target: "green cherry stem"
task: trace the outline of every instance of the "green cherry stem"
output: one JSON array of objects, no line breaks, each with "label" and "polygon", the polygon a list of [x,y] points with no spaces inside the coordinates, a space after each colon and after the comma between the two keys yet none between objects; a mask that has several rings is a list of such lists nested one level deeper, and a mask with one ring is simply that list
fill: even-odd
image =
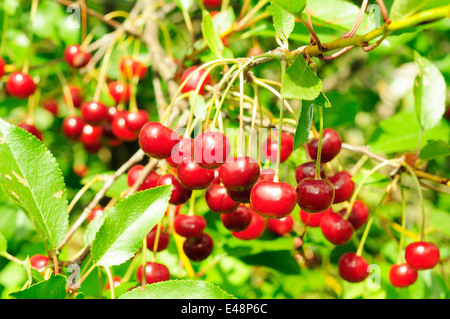
[{"label": "green cherry stem", "polygon": [[360,242],[357,249],[356,254],[357,256],[361,256],[363,249],[365,243],[368,236],[369,231],[372,225],[374,218],[372,215],[366,225],[365,229]]},{"label": "green cherry stem", "polygon": [[145,287],[146,283],[146,271],[147,253],[146,255],[147,249],[147,241],[146,236],[143,240],[142,255],[141,266],[142,264],[142,280],[141,287]]},{"label": "green cherry stem", "polygon": [[[277,159],[276,165],[275,174],[273,181],[275,182],[279,182],[280,169],[281,149],[282,128],[283,122],[284,110],[284,106],[285,100],[283,96],[281,96],[280,114],[279,117],[278,138]],[[285,73],[286,69],[286,59],[284,55],[281,61],[281,77],[283,77]]]},{"label": "green cherry stem", "polygon": [[316,162],[316,166],[315,179],[321,179],[320,169],[321,167],[321,153],[322,149],[323,131],[323,109],[322,105],[319,105],[319,137],[317,155]]},{"label": "green cherry stem", "polygon": [[398,251],[398,263],[402,262],[403,258],[402,257],[403,246],[404,242],[405,230],[406,208],[406,203],[405,198],[404,191],[402,186],[400,186],[401,199],[402,213],[401,233]]}]

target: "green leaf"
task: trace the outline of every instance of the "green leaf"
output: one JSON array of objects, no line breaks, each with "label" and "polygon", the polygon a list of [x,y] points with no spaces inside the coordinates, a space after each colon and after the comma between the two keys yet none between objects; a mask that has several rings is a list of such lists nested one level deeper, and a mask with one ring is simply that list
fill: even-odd
[{"label": "green leaf", "polygon": [[141,246],[144,238],[150,231],[161,219],[166,211],[171,194],[172,189],[172,185],[166,185],[138,192],[128,197],[121,200],[110,209],[105,218],[92,243],[91,254],[96,264],[100,266],[110,266],[119,265],[134,256]]},{"label": "green leaf", "polygon": [[392,21],[396,21],[411,15],[421,10],[425,5],[428,1],[426,0],[395,0],[391,8],[389,16]]},{"label": "green leaf", "polygon": [[301,14],[305,8],[306,4],[306,0],[272,0],[272,5],[276,5],[298,18],[299,18]]},{"label": "green leaf", "polygon": [[203,14],[201,25],[202,31],[203,36],[208,46],[214,54],[218,57],[222,57],[222,52],[224,48],[223,44],[217,32],[214,27],[211,16],[207,10],[204,10],[202,14]]},{"label": "green leaf", "polygon": [[296,130],[294,136],[293,148],[294,150],[302,146],[308,139],[311,128],[311,124],[313,119],[314,109],[312,102],[303,102],[300,117],[298,121]]},{"label": "green leaf", "polygon": [[421,56],[415,50],[415,61],[418,67],[419,72],[415,80],[414,87],[415,107],[417,116],[422,129],[428,130],[438,125],[445,112],[446,104],[446,85],[445,80],[438,68],[427,59]]},{"label": "green leaf", "polygon": [[307,65],[302,55],[298,55],[294,63],[288,68],[283,76],[282,81],[281,94],[284,98],[291,99],[313,100],[317,98],[321,92],[322,88],[322,82],[311,69]]},{"label": "green leaf", "polygon": [[16,299],[65,299],[66,293],[66,277],[58,274],[59,275],[53,275],[47,280],[42,281],[25,289],[21,291],[14,292],[9,294],[10,297]]},{"label": "green leaf", "polygon": [[[121,194],[128,188],[127,179],[127,174],[123,174],[117,178],[112,185],[108,190],[105,195],[108,197],[120,197]],[[96,192],[100,191],[103,187],[104,186],[104,182],[98,181],[91,185],[90,189],[91,189]],[[92,175],[84,177],[81,181],[81,185],[85,185],[92,180],[92,179],[96,177]],[[104,177],[106,179],[114,173],[112,172],[106,172],[102,174]]]},{"label": "green leaf", "polygon": [[7,253],[7,240],[4,235],[0,232],[0,255],[5,255],[3,254]]},{"label": "green leaf", "polygon": [[42,274],[37,270],[31,266],[30,259],[28,255],[27,258],[22,262],[22,266],[23,266],[27,275],[28,279],[27,281],[28,285],[30,285],[34,282],[35,283],[37,283],[44,280],[44,278]]},{"label": "green leaf", "polygon": [[294,28],[295,24],[295,17],[280,7],[276,5],[272,4],[271,9],[272,9],[273,23],[275,29],[279,38],[283,40],[281,41],[286,45],[288,41],[290,35]]},{"label": "green leaf", "polygon": [[425,161],[426,161],[437,158],[443,156],[450,156],[450,146],[448,141],[441,140],[437,140],[429,143],[422,148],[420,154],[420,158]]},{"label": "green leaf", "polygon": [[17,9],[20,5],[20,0],[4,0],[3,5],[3,9],[9,16],[15,15]]},{"label": "green leaf", "polygon": [[[308,8],[311,14],[312,21],[314,25],[330,27],[339,30],[347,31],[352,28],[358,15],[360,7],[348,1],[340,0],[323,0],[319,1],[308,1]],[[360,27],[360,32],[367,32],[365,31]],[[361,24],[364,25],[364,19]]]},{"label": "green leaf", "polygon": [[49,241],[50,245],[54,248],[61,242],[65,235],[68,227],[68,205],[65,185],[62,174],[55,159],[48,149],[33,135],[18,127],[10,124],[0,119],[0,163],[0,174],[4,188],[9,196],[23,207],[34,224],[37,232],[45,239]]},{"label": "green leaf", "polygon": [[231,28],[236,19],[233,7],[229,6],[227,9],[216,14],[214,16],[212,19],[213,24],[216,31],[219,35],[225,32]]},{"label": "green leaf", "polygon": [[120,296],[119,299],[235,299],[234,297],[227,293],[217,286],[208,282],[197,280],[171,280],[169,281],[158,282],[146,286],[145,290],[141,290],[140,288],[136,288]]},{"label": "green leaf", "polygon": [[[206,109],[206,104],[205,100],[202,95],[197,95],[195,98],[195,100],[192,96],[189,100],[190,107],[193,107],[194,109],[194,115],[196,118],[200,116],[202,122],[203,121],[206,119],[207,112]],[[195,105],[192,104],[196,103],[195,104]]]}]

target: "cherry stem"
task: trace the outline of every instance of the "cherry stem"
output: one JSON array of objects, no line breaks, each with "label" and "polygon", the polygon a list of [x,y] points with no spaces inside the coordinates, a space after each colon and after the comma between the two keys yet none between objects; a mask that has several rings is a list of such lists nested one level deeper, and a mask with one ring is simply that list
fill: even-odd
[{"label": "cherry stem", "polygon": [[104,83],[106,79],[106,74],[111,54],[115,44],[116,40],[113,40],[108,47],[104,55],[97,84],[93,100],[96,102],[100,101],[101,91],[103,88]]},{"label": "cherry stem", "polygon": [[68,207],[68,213],[70,213],[73,208],[78,201],[83,195],[91,186],[97,182],[102,180],[103,178],[100,176],[102,175],[97,175],[88,182],[79,190],[70,203]]},{"label": "cherry stem", "polygon": [[189,207],[188,216],[194,216],[195,212],[194,207],[195,209],[195,198],[194,194],[195,190],[193,190],[189,201]]},{"label": "cherry stem", "polygon": [[401,235],[399,244],[398,259],[398,263],[402,262],[403,258],[402,257],[403,246],[404,242],[405,230],[406,208],[406,203],[405,198],[404,191],[402,186],[400,186],[401,199],[402,213],[402,217],[401,230],[402,228]]},{"label": "cherry stem", "polygon": [[[247,153],[249,157],[251,154],[253,139],[254,134],[258,132],[255,130],[256,120],[256,115],[258,111],[259,101],[258,91],[258,87],[255,82],[253,84],[254,96],[252,113],[251,126],[251,131],[249,136],[248,151]],[[260,167],[261,166],[260,157],[258,151],[257,162]],[[258,136],[256,137],[257,141],[257,150],[259,147],[259,140]]]},{"label": "cherry stem", "polygon": [[349,38],[353,36],[356,32],[359,27],[360,24],[365,11],[367,7],[368,1],[369,0],[364,0],[362,4],[356,21],[352,29],[345,35],[344,34],[344,38]]},{"label": "cherry stem", "polygon": [[[275,173],[273,181],[277,183],[279,180],[280,171],[281,149],[282,127],[283,123],[284,109],[285,100],[283,96],[281,96],[280,114],[279,117],[278,139],[277,155],[277,159]],[[286,59],[284,55],[281,61],[281,77],[283,77],[285,73],[286,69]]]},{"label": "cherry stem", "polygon": [[243,129],[244,123],[243,124],[244,110],[244,76],[243,72],[240,72],[240,97],[239,101],[240,103],[239,124],[238,145],[238,156],[243,156],[244,140],[244,136],[243,132],[244,128]]},{"label": "cherry stem", "polygon": [[147,251],[147,243],[146,236],[143,240],[142,253],[142,258],[141,262],[142,270],[142,278],[141,287],[145,287],[146,283],[146,273]]},{"label": "cherry stem", "polygon": [[111,299],[115,299],[114,288],[114,282],[113,277],[111,271],[109,267],[104,267],[104,269],[107,275],[110,287]]},{"label": "cherry stem", "polygon": [[318,147],[316,160],[316,164],[315,179],[321,179],[320,169],[321,167],[321,153],[322,149],[323,131],[323,110],[322,105],[319,105],[319,134]]},{"label": "cherry stem", "polygon": [[363,234],[356,253],[357,256],[361,256],[363,249],[365,243],[368,236],[369,231],[372,225],[374,218],[374,216],[371,216],[367,223]]},{"label": "cherry stem", "polygon": [[158,248],[159,240],[161,232],[162,224],[161,220],[160,220],[157,225],[156,231],[154,244],[152,248],[153,250],[153,262],[157,261],[156,260],[157,248]]}]

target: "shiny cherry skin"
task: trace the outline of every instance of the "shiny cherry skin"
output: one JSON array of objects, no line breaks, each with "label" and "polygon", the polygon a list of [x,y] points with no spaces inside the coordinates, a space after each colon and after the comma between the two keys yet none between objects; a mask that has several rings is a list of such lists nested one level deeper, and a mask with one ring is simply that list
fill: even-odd
[{"label": "shiny cherry skin", "polygon": [[223,214],[230,213],[236,210],[239,205],[239,203],[231,199],[227,193],[226,188],[222,185],[216,184],[212,184],[207,190],[205,194],[205,199],[207,204],[211,211],[216,213]]},{"label": "shiny cherry skin", "polygon": [[193,190],[204,189],[210,185],[214,178],[214,170],[205,169],[196,164],[191,158],[186,158],[178,165],[177,172],[177,177],[180,182],[185,188]]},{"label": "shiny cherry skin", "polygon": [[[160,177],[160,175],[154,171],[151,171],[144,180],[142,184],[140,186],[138,190],[139,191],[140,191],[156,187],[158,186],[158,181]],[[144,166],[140,164],[137,164],[130,168],[127,174],[127,183],[129,187],[132,187],[136,182],[139,178],[139,175],[143,168],[144,170]]]},{"label": "shiny cherry skin", "polygon": [[222,223],[224,227],[233,232],[239,232],[245,230],[250,224],[252,220],[252,210],[244,205],[240,205],[236,210],[231,213],[224,214],[220,215]]},{"label": "shiny cherry skin", "polygon": [[[159,252],[164,250],[168,247],[169,243],[170,237],[168,233],[164,231],[164,227],[161,226],[161,228],[159,234],[158,243],[156,248],[156,252]],[[154,251],[155,242],[157,235],[157,225],[153,227],[153,229],[147,234],[146,239],[147,243],[147,247],[150,251]]]},{"label": "shiny cherry skin", "polygon": [[221,6],[222,0],[203,0],[203,3],[206,7],[211,8],[217,8]]},{"label": "shiny cherry skin", "polygon": [[419,242],[414,242],[408,245],[405,249],[405,260],[413,269],[418,270],[422,270],[431,269],[435,267],[439,262],[440,256],[440,252],[438,247],[434,243],[421,241]]},{"label": "shiny cherry skin", "polygon": [[338,172],[329,178],[329,181],[333,184],[335,196],[334,196],[333,204],[341,203],[350,199],[353,193],[355,187],[355,183],[353,182],[352,177],[347,171]]},{"label": "shiny cherry skin", "polygon": [[180,214],[175,217],[174,224],[174,229],[177,234],[183,237],[190,238],[196,238],[201,236],[206,226],[206,221],[204,217],[199,215],[191,215],[193,216],[188,215]]},{"label": "shiny cherry skin", "polygon": [[389,274],[389,279],[391,283],[394,287],[400,288],[404,288],[409,286],[415,283],[418,277],[418,271],[412,268],[407,262],[403,263],[395,264],[390,267]]},{"label": "shiny cherry skin", "polygon": [[0,58],[0,77],[2,77],[5,73],[5,68],[6,64],[5,60],[1,57]]},{"label": "shiny cherry skin", "polygon": [[8,79],[6,83],[6,88],[8,93],[12,96],[19,99],[26,99],[32,95],[36,91],[37,86],[29,74],[27,74],[17,71],[10,74]]},{"label": "shiny cherry skin", "polygon": [[[352,225],[354,229],[355,230],[356,230],[362,227],[367,221],[369,216],[369,212],[367,206],[362,202],[358,200],[355,200],[354,204],[348,218],[348,220]],[[343,208],[345,209],[339,210],[339,214],[344,217],[347,213],[347,209]]]},{"label": "shiny cherry skin", "polygon": [[91,59],[91,55],[83,50],[81,49],[80,45],[76,44],[71,45],[67,46],[64,52],[64,58],[65,60],[71,67],[76,68],[81,68],[87,65]]},{"label": "shiny cherry skin", "polygon": [[251,192],[250,197],[251,204],[253,208],[257,213],[266,218],[283,218],[290,214],[294,209],[297,203],[297,195],[294,187],[289,184],[282,182],[264,181],[260,181],[254,185]]},{"label": "shiny cherry skin", "polygon": [[30,263],[32,267],[38,270],[39,270],[45,267],[49,264],[49,258],[46,256],[39,254],[37,254],[30,257]]},{"label": "shiny cherry skin", "polygon": [[64,135],[68,138],[72,140],[77,140],[80,136],[82,134],[85,123],[84,121],[81,117],[77,116],[69,116],[64,119],[64,120],[62,124],[62,130]]},{"label": "shiny cherry skin", "polygon": [[147,68],[144,64],[130,56],[124,56],[126,57],[122,57],[119,61],[119,68],[121,73],[125,78],[130,79],[134,77],[134,76],[138,76],[140,80],[141,79],[145,76],[147,72]]},{"label": "shiny cherry skin", "polygon": [[329,213],[333,212],[332,207],[331,207],[326,210],[322,212],[314,213],[308,213],[300,209],[300,216],[301,220],[306,226],[311,227],[320,227],[321,222],[323,217],[324,216],[328,213]]},{"label": "shiny cherry skin", "polygon": [[253,188],[251,188],[247,190],[239,191],[231,190],[227,188],[226,187],[226,191],[228,195],[233,201],[244,204],[250,203],[250,196],[252,189]]},{"label": "shiny cherry skin", "polygon": [[87,101],[89,102],[84,102],[81,106],[81,112],[82,116],[86,123],[93,125],[98,125],[107,119],[108,113],[108,108],[107,106],[100,102],[92,101]]},{"label": "shiny cherry skin", "polygon": [[54,99],[45,99],[42,105],[44,109],[53,114],[53,116],[57,116],[59,107],[58,106],[58,102]]},{"label": "shiny cherry skin", "polygon": [[179,135],[172,130],[158,122],[154,122],[152,121],[145,124],[140,131],[139,136],[139,144],[142,150],[149,156],[158,159],[165,159],[171,156],[172,150],[179,141],[180,139]]},{"label": "shiny cherry skin", "polygon": [[297,201],[300,208],[305,211],[309,213],[314,213],[321,212],[326,210],[330,207],[333,202],[334,196],[334,191],[333,186],[330,181],[325,179],[305,178],[298,184],[296,189],[297,195]]},{"label": "shiny cherry skin", "polygon": [[336,245],[343,245],[348,242],[351,238],[354,231],[352,226],[350,222],[337,213],[332,212],[324,215],[321,222],[320,227],[323,234],[327,240]]},{"label": "shiny cherry skin", "polygon": [[259,238],[263,233],[265,229],[266,225],[266,221],[262,216],[257,213],[250,207],[250,209],[252,213],[252,218],[249,226],[243,230],[242,231],[234,232],[232,230],[231,234],[236,238],[243,240],[253,240]]},{"label": "shiny cherry skin", "polygon": [[227,137],[223,134],[219,132],[215,131],[207,131],[195,137],[193,145],[193,157],[196,163],[200,166],[207,169],[215,169],[219,167],[225,163],[230,154],[231,150],[231,146],[229,141]]},{"label": "shiny cherry skin", "polygon": [[338,270],[341,277],[345,280],[349,282],[355,283],[364,281],[368,277],[369,273],[369,266],[367,262],[363,257],[359,256],[352,252],[348,252],[341,256],[338,263]]},{"label": "shiny cherry skin", "polygon": [[139,131],[132,131],[127,127],[126,123],[126,119],[128,112],[124,111],[117,111],[116,115],[115,115],[111,125],[114,135],[119,139],[123,141],[128,141],[128,142],[137,140],[137,139],[139,135]]},{"label": "shiny cherry skin", "polygon": [[211,253],[213,249],[214,245],[213,239],[210,235],[206,233],[202,233],[199,237],[187,237],[183,244],[183,250],[186,255],[190,260],[195,261],[201,261],[207,258]]},{"label": "shiny cherry skin", "polygon": [[[113,286],[114,288],[118,287],[121,283],[122,278],[119,276],[113,276],[112,278]],[[110,281],[108,281],[105,285],[105,290],[110,290]]]},{"label": "shiny cherry skin", "polygon": [[[303,179],[308,178],[314,178],[316,173],[316,163],[313,161],[309,161],[311,162],[306,162],[298,166],[297,167],[295,173],[297,183],[300,183]],[[320,171],[320,175],[322,179],[326,179],[325,171],[323,166],[321,166]]]},{"label": "shiny cherry skin", "polygon": [[142,110],[128,112],[125,117],[125,123],[127,128],[131,131],[139,132],[144,125],[149,121],[149,116],[147,112],[147,111],[140,109]]},{"label": "shiny cherry skin", "polygon": [[[273,132],[275,133],[270,134],[264,144],[261,152],[264,157],[268,159],[273,163],[277,163],[278,143],[278,132]],[[293,136],[287,133],[282,132],[281,136],[281,140],[280,161],[281,163],[285,162],[289,157],[293,151]]]},{"label": "shiny cherry skin", "polygon": [[[170,274],[168,268],[164,265],[159,263],[153,262],[147,262],[145,268],[146,284],[150,284],[163,281],[166,281],[170,279]],[[142,263],[138,268],[136,274],[138,280],[142,285],[143,275]]]},{"label": "shiny cherry skin", "polygon": [[283,236],[289,234],[293,229],[294,221],[292,216],[290,215],[280,219],[268,219],[267,222],[267,227],[270,231],[279,236]]},{"label": "shiny cherry skin", "polygon": [[246,156],[239,156],[237,157],[229,157],[224,165],[220,166],[219,171],[219,176],[222,183],[226,188],[235,191],[244,191],[250,189],[255,183],[258,179],[260,174],[260,169],[259,165],[256,160],[250,157]]},{"label": "shiny cherry skin", "polygon": [[166,161],[172,168],[177,168],[180,163],[185,159],[190,159],[192,154],[193,144],[194,140],[190,138],[182,138],[174,147],[171,152],[171,154],[167,159],[166,157]]},{"label": "shiny cherry skin", "polygon": [[115,81],[113,81],[108,83],[108,90],[111,96],[117,104],[121,103],[125,103],[129,101],[130,97],[130,89],[128,84],[123,82]]},{"label": "shiny cherry skin", "polygon": [[158,186],[167,185],[171,185],[173,186],[171,196],[169,200],[169,203],[175,205],[179,205],[183,204],[188,201],[192,194],[192,190],[189,190],[183,187],[175,176],[171,174],[166,174],[162,176],[161,176],[158,181]]},{"label": "shiny cherry skin", "polygon": [[[329,162],[337,156],[341,149],[342,141],[340,135],[334,130],[326,127],[323,131],[322,145],[321,158],[321,162],[324,163]],[[307,149],[310,156],[313,160],[316,160],[317,156],[319,138],[315,138],[307,143]]]},{"label": "shiny cherry skin", "polygon": [[96,206],[91,212],[91,213],[88,218],[88,222],[92,222],[95,218],[103,214],[104,210],[104,207],[100,206]]},{"label": "shiny cherry skin", "polygon": [[21,123],[17,124],[17,126],[27,131],[33,135],[38,139],[41,141],[43,141],[43,137],[42,133],[35,125],[29,124],[22,122],[24,123]]},{"label": "shiny cherry skin", "polygon": [[87,145],[98,145],[101,140],[103,133],[103,128],[100,126],[94,126],[89,124],[85,124],[79,139],[82,144]]},{"label": "shiny cherry skin", "polygon": [[264,180],[273,181],[275,174],[275,170],[271,168],[264,168],[266,169],[262,169],[260,172],[259,180]]},{"label": "shiny cherry skin", "polygon": [[[183,88],[182,89],[182,93],[187,93],[191,91],[195,91],[199,82],[203,76],[205,72],[205,68],[198,71],[196,70],[200,67],[198,66],[192,66],[188,68],[182,73],[180,81],[180,86],[185,81],[187,80],[187,81]],[[205,86],[211,84],[211,78],[210,74],[208,74],[205,79],[200,85],[199,93],[200,95],[204,95],[205,91],[204,90]],[[187,79],[190,75],[194,73],[195,71],[195,73],[188,81]]]},{"label": "shiny cherry skin", "polygon": [[[83,101],[83,97],[80,88],[75,86],[71,86],[69,87],[70,97],[71,99],[74,107],[79,109]],[[63,95],[63,101],[67,104],[68,102],[66,97],[64,93]]]}]

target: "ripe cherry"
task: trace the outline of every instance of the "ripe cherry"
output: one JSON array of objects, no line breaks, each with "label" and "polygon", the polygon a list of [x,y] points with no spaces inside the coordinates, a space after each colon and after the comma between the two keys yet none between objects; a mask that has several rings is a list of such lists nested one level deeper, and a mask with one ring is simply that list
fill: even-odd
[{"label": "ripe cherry", "polygon": [[[122,278],[119,276],[113,276],[112,279],[113,284],[113,288],[114,288],[118,287],[121,283]],[[110,281],[108,281],[105,285],[105,290],[110,290]]]},{"label": "ripe cherry", "polygon": [[259,180],[264,180],[273,181],[275,174],[275,170],[271,168],[264,168],[266,169],[262,169],[260,173]]},{"label": "ripe cherry", "polygon": [[252,218],[249,226],[243,230],[235,232],[231,232],[232,236],[242,240],[251,240],[259,238],[263,233],[266,225],[266,221],[265,220],[262,216],[257,213],[250,207],[252,214]]},{"label": "ripe cherry", "polygon": [[[185,70],[181,76],[180,83],[181,85],[186,79],[187,81],[183,88],[182,89],[182,93],[186,93],[191,91],[195,91],[199,82],[203,76],[205,72],[205,68],[198,71],[196,70],[200,67],[198,66],[191,66]],[[200,85],[199,95],[203,95],[205,93],[204,90],[205,86],[210,84],[211,82],[211,76],[208,74],[205,79]],[[187,79],[192,73],[197,72],[188,80]]]},{"label": "ripe cherry", "polygon": [[418,273],[417,270],[413,269],[409,264],[405,262],[406,263],[401,263],[392,265],[389,271],[389,278],[392,285],[396,287],[401,288],[407,287],[415,283],[418,277]]},{"label": "ripe cherry", "polygon": [[331,207],[326,210],[322,212],[314,213],[308,213],[300,209],[300,217],[302,221],[306,226],[313,227],[320,227],[321,222],[323,217],[324,216],[328,213],[329,213],[333,212],[332,207]]},{"label": "ripe cherry", "polygon": [[[362,227],[367,221],[369,216],[369,212],[367,206],[362,202],[358,200],[355,200],[354,204],[348,218],[348,220],[352,225],[355,230],[356,230]],[[339,210],[339,214],[344,217],[347,213],[347,209],[343,208],[345,209]]]},{"label": "ripe cherry", "polygon": [[240,205],[236,210],[231,213],[223,214],[220,217],[224,227],[233,232],[238,232],[242,231],[247,228],[250,224],[252,220],[252,210],[244,205]]},{"label": "ripe cherry", "polygon": [[[278,132],[275,131],[271,134],[268,137],[262,148],[261,152],[264,157],[268,159],[273,163],[277,163],[278,141]],[[293,150],[293,136],[287,133],[282,132],[281,136],[281,140],[280,161],[281,163],[285,162],[291,154]]]},{"label": "ripe cherry", "polygon": [[58,102],[54,99],[49,98],[44,100],[42,105],[44,109],[53,114],[53,116],[57,116],[58,114]]},{"label": "ripe cherry", "polygon": [[[316,163],[313,161],[309,161],[311,162],[306,162],[298,166],[297,167],[295,173],[297,183],[300,183],[303,179],[308,178],[313,178],[315,177],[316,169]],[[322,179],[326,178],[325,171],[323,166],[321,166],[320,171],[320,175]]]},{"label": "ripe cherry", "polygon": [[91,212],[88,218],[88,222],[92,222],[95,218],[103,214],[104,210],[104,207],[100,206],[96,206]]},{"label": "ripe cherry", "polygon": [[421,241],[419,242],[414,242],[408,245],[405,250],[405,260],[413,269],[418,270],[423,270],[430,269],[434,267],[438,264],[440,257],[440,252],[438,247],[434,243]]},{"label": "ripe cherry", "polygon": [[115,81],[113,81],[108,83],[108,90],[111,96],[117,104],[121,103],[125,103],[129,101],[130,95],[130,89],[128,84],[123,82]]},{"label": "ripe cherry", "polygon": [[293,216],[289,215],[285,217],[280,219],[268,219],[267,222],[267,228],[272,232],[279,236],[283,236],[290,233],[292,231],[294,223]]},{"label": "ripe cherry", "polygon": [[165,159],[172,155],[171,154],[172,150],[179,141],[180,139],[179,135],[167,127],[158,122],[149,122],[144,125],[140,131],[139,136],[139,144],[142,150],[149,156],[158,159]]},{"label": "ripe cherry", "polygon": [[103,146],[103,142],[100,140],[98,140],[91,144],[83,144],[83,147],[85,151],[91,154],[95,154],[98,153]]},{"label": "ripe cherry", "polygon": [[103,128],[100,126],[94,126],[89,124],[85,124],[79,139],[82,144],[87,145],[93,145],[91,146],[97,145],[97,147],[100,141],[101,143],[101,138],[103,134]]},{"label": "ripe cherry", "polygon": [[12,96],[16,98],[22,99],[26,99],[30,96],[35,92],[37,86],[29,74],[27,74],[17,71],[10,74],[7,82],[6,83],[6,88],[8,93]]},{"label": "ripe cherry", "polygon": [[[70,88],[69,86],[70,97],[68,98],[71,98],[73,105],[76,108],[80,108],[81,104],[82,104],[83,98],[80,88],[79,88],[75,86],[71,86]],[[68,102],[65,94],[64,93],[63,98],[64,102],[67,104]]]},{"label": "ripe cherry", "polygon": [[130,56],[125,56],[120,59],[119,64],[119,68],[121,73],[125,78],[130,79],[134,77],[134,76],[138,76],[140,80],[141,79],[145,76],[147,72],[147,68],[144,64]]},{"label": "ripe cherry", "polygon": [[177,172],[177,177],[180,182],[185,188],[193,190],[200,189],[205,189],[210,185],[214,178],[214,170],[205,169],[196,164],[191,158],[186,158],[178,165]]},{"label": "ripe cherry", "polygon": [[139,132],[144,125],[149,121],[149,117],[148,113],[144,110],[140,109],[142,110],[127,112],[126,116],[125,117],[125,122],[126,126],[130,131],[134,131]]},{"label": "ripe cherry", "polygon": [[72,44],[74,45],[70,45],[65,49],[64,54],[64,58],[67,63],[71,66],[75,68],[80,68],[86,66],[89,62],[91,58],[91,55],[83,50],[78,44]]},{"label": "ripe cherry", "polygon": [[84,120],[80,117],[76,116],[69,116],[64,119],[64,120],[62,124],[62,130],[64,135],[68,138],[72,140],[75,140],[79,138],[83,131],[84,126],[85,124]]},{"label": "ripe cherry", "polygon": [[[170,274],[168,268],[164,265],[159,263],[153,262],[147,262],[145,268],[146,283],[149,284],[155,283],[157,282],[166,281],[170,279]],[[138,268],[136,274],[138,280],[142,285],[143,276],[142,263]]]},{"label": "ripe cherry", "polygon": [[38,270],[39,270],[45,267],[49,264],[49,258],[46,256],[39,254],[35,254],[37,255],[33,255],[30,259],[30,263],[32,267]]},{"label": "ripe cherry", "polygon": [[186,255],[190,260],[195,261],[201,261],[207,258],[211,253],[213,249],[214,243],[212,238],[208,233],[203,233],[198,237],[189,237],[184,241],[183,246],[183,250]]},{"label": "ripe cherry", "polygon": [[262,216],[266,218],[283,218],[290,214],[295,208],[297,201],[297,195],[295,189],[289,184],[282,182],[264,181],[260,181],[254,185],[251,192],[250,197],[251,204],[254,210]]},{"label": "ripe cherry", "polygon": [[[322,164],[330,161],[340,152],[342,143],[340,135],[334,130],[326,127],[323,131],[322,143],[321,160]],[[309,154],[311,158],[315,160],[317,157],[318,145],[319,139],[315,138],[307,143],[307,149]]]},{"label": "ripe cherry", "polygon": [[211,210],[212,211],[217,213],[222,214],[230,213],[236,210],[239,205],[239,203],[231,199],[227,193],[226,188],[222,185],[216,184],[212,184],[207,190],[205,194],[206,203]]},{"label": "ripe cherry", "polygon": [[246,156],[241,156],[237,157],[229,157],[224,165],[219,168],[219,173],[220,179],[224,186],[228,189],[235,191],[244,191],[250,189],[255,183],[258,180],[260,172],[260,167],[256,160],[250,157]]},{"label": "ripe cherry", "polygon": [[5,60],[1,57],[0,58],[0,77],[2,77],[5,73],[5,68],[6,64]]},{"label": "ripe cherry", "polygon": [[199,215],[195,215],[189,216],[191,215],[178,214],[174,221],[174,226],[175,232],[179,235],[183,237],[190,238],[196,238],[201,236],[206,226],[206,221],[204,217]]},{"label": "ripe cherry", "polygon": [[196,163],[200,166],[207,169],[215,169],[219,167],[224,164],[229,156],[231,149],[230,143],[227,137],[223,134],[219,132],[215,131],[207,131],[197,136],[194,140],[193,147],[193,157]]},{"label": "ripe cherry", "polygon": [[167,163],[172,167],[177,168],[178,166],[185,158],[190,159],[191,157],[193,146],[193,139],[189,138],[182,138],[174,147],[171,152],[171,153],[170,157],[166,158]]},{"label": "ripe cherry", "polygon": [[333,184],[335,196],[334,196],[333,204],[341,203],[350,199],[353,193],[355,185],[350,174],[346,171],[342,171],[337,173],[330,177],[329,176],[329,181]]},{"label": "ripe cherry", "polygon": [[320,226],[322,232],[326,239],[332,243],[336,245],[342,245],[348,242],[352,236],[354,231],[352,226],[350,222],[338,214],[333,212],[329,212],[323,216]]},{"label": "ripe cherry", "polygon": [[240,203],[250,203],[250,197],[252,189],[252,188],[246,190],[240,191],[231,190],[225,187],[228,195],[233,201]]},{"label": "ripe cherry", "polygon": [[81,106],[81,112],[82,116],[86,123],[93,125],[97,125],[107,119],[108,114],[108,110],[107,106],[100,102],[92,101],[87,101],[89,102],[84,102]]},{"label": "ripe cherry", "polygon": [[[160,178],[159,174],[154,171],[151,171],[144,180],[142,184],[140,186],[138,190],[140,191],[152,188],[157,187],[159,178]],[[129,187],[132,187],[136,182],[139,178],[140,173],[144,167],[143,165],[138,164],[136,165],[135,165],[131,168],[130,169],[127,174],[127,183]]]},{"label": "ripe cherry", "polygon": [[[168,233],[164,231],[164,227],[161,226],[160,232],[159,233],[159,237],[156,249],[156,253],[164,250],[168,247],[169,243],[170,237]],[[146,237],[147,243],[147,249],[154,251],[154,249],[157,233],[157,225],[155,225],[152,230],[148,233]]]},{"label": "ripe cherry", "polygon": [[314,213],[321,212],[326,210],[330,207],[333,202],[334,196],[334,191],[333,186],[330,181],[325,179],[305,178],[298,184],[296,189],[297,195],[297,201],[300,208],[305,211],[309,213]]},{"label": "ripe cherry", "polygon": [[27,131],[31,134],[33,135],[41,141],[43,140],[43,136],[41,131],[34,125],[22,122],[22,123],[17,124],[17,126]]},{"label": "ripe cherry", "polygon": [[359,256],[352,252],[348,252],[341,256],[338,263],[338,268],[340,276],[345,280],[349,282],[355,283],[364,281],[368,277],[369,273],[369,266],[367,262],[363,257]]},{"label": "ripe cherry", "polygon": [[158,186],[165,185],[171,185],[173,186],[171,196],[169,202],[170,204],[177,205],[184,204],[191,197],[192,191],[187,189],[183,187],[175,176],[171,174],[165,174],[158,179]]},{"label": "ripe cherry", "polygon": [[128,112],[124,111],[117,111],[111,124],[112,130],[115,136],[119,139],[123,141],[136,141],[139,135],[139,131],[132,131],[127,127],[126,123],[126,119]]},{"label": "ripe cherry", "polygon": [[217,8],[221,6],[222,0],[203,0],[203,4],[207,7],[212,8]]}]

